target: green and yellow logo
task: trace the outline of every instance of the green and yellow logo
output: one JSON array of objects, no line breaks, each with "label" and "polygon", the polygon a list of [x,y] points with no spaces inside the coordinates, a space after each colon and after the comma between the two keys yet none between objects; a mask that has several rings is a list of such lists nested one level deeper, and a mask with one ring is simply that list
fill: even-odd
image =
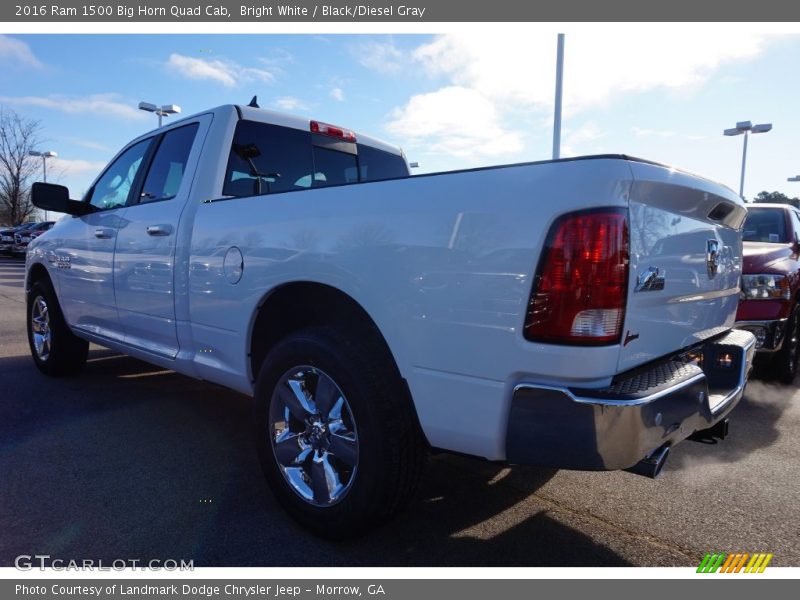
[{"label": "green and yellow logo", "polygon": [[702,560],[696,571],[698,573],[763,573],[771,561],[774,555],[771,553],[735,553],[731,554],[721,553],[707,553]]}]

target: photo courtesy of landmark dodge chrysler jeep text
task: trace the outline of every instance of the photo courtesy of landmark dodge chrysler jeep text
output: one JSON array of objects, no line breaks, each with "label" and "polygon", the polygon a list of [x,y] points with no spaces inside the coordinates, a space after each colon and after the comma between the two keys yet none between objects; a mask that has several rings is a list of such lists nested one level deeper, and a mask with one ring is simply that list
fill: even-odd
[{"label": "photo courtesy of landmark dodge chrysler jeep text", "polygon": [[755,349],[754,335],[733,328],[739,298],[745,206],[735,194],[718,184],[657,164],[616,154],[413,176],[400,149],[341,127],[264,110],[251,106],[221,106],[138,137],[116,156],[79,202],[63,186],[35,183],[31,197],[38,207],[70,214],[28,245],[26,264],[28,334],[34,362],[47,375],[68,375],[82,368],[90,341],[195,378],[211,381],[254,396],[262,468],[276,497],[291,515],[318,534],[330,537],[355,536],[401,509],[415,489],[428,449],[447,450],[495,461],[587,470],[628,469],[655,477],[673,445],[688,437],[724,437],[728,414],[741,398]]}]

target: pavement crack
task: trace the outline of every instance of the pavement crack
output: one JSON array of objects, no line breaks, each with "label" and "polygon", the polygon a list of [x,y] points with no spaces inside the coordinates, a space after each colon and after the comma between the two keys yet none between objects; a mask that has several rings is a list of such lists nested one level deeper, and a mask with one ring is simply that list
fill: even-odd
[{"label": "pavement crack", "polygon": [[550,506],[553,510],[568,513],[575,516],[587,518],[615,531],[659,548],[681,554],[686,557],[688,566],[696,563],[698,555],[702,556],[703,553],[693,548],[682,547],[670,541],[639,531],[629,529],[598,515],[590,511],[575,509],[556,499],[534,492],[533,497],[545,504]]}]

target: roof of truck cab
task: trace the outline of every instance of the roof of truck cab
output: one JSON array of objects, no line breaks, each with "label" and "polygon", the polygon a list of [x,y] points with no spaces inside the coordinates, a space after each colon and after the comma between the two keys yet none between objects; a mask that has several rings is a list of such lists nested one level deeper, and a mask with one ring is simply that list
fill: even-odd
[{"label": "roof of truck cab", "polygon": [[[241,119],[251,120],[306,131],[310,131],[311,118],[260,108],[243,105],[226,104],[192,114],[164,124],[164,127],[177,125],[203,114],[214,113],[229,113],[235,110]],[[399,156],[404,156],[402,149],[398,146],[368,135],[356,132],[357,143],[366,145]],[[158,132],[160,129],[154,129],[138,137],[134,141],[141,139]],[[336,124],[337,127],[353,130],[345,125]],[[324,119],[315,119],[322,122]]]}]

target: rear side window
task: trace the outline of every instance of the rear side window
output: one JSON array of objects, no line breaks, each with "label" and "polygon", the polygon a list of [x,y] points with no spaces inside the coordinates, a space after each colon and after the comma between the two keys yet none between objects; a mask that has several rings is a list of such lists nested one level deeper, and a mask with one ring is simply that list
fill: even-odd
[{"label": "rear side window", "polygon": [[778,243],[785,243],[788,241],[785,215],[786,211],[781,208],[749,208],[743,230],[743,241]]},{"label": "rear side window", "polygon": [[243,120],[237,124],[229,157],[222,191],[222,195],[242,197],[328,186],[409,176],[403,157],[360,144],[349,143],[299,130],[275,125]]},{"label": "rear side window", "polygon": [[355,155],[318,146],[314,146],[313,150],[314,164],[314,187],[339,184],[359,182],[357,160]]},{"label": "rear side window", "polygon": [[178,193],[188,159],[199,125],[196,123],[168,131],[162,139],[154,156],[141,191],[139,202],[141,203],[174,198]]},{"label": "rear side window", "polygon": [[384,151],[369,146],[358,144],[358,158],[361,181],[372,181],[386,179],[405,177],[409,175],[405,161],[401,156]]},{"label": "rear side window", "polygon": [[311,134],[294,129],[249,121],[240,121],[237,125],[230,154],[222,194],[230,196],[249,196],[309,188],[312,184]]}]

